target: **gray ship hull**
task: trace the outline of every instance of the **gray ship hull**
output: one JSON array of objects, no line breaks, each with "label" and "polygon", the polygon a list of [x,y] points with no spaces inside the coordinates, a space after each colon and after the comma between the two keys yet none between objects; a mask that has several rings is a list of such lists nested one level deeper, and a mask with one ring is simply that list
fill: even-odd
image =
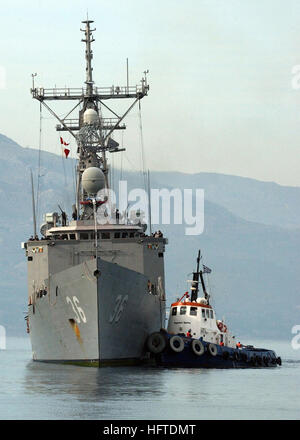
[{"label": "gray ship hull", "polygon": [[[51,283],[48,287],[47,294],[34,300],[33,304],[29,307],[29,326],[34,361],[63,362],[94,366],[137,363],[145,359],[146,354],[144,346],[148,335],[162,327],[164,323],[164,302],[160,296],[149,293],[147,289],[147,277],[141,273],[98,258],[98,263],[96,267],[96,259],[91,259],[80,264],[63,270],[51,276]],[[96,269],[100,272],[95,276]]]}]

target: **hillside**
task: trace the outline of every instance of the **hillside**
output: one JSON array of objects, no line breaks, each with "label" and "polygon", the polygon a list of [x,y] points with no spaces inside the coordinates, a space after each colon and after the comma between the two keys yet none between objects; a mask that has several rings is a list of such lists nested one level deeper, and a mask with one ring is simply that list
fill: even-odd
[{"label": "hillside", "polygon": [[[290,337],[292,325],[299,324],[300,299],[299,250],[300,246],[299,207],[296,202],[300,188],[291,188],[239,177],[204,173],[189,175],[168,172],[151,174],[152,187],[205,188],[205,232],[198,236],[184,236],[184,225],[159,225],[169,239],[165,257],[167,298],[168,304],[186,290],[187,275],[194,269],[196,252],[200,247],[204,255],[204,263],[213,269],[210,279],[211,292],[219,317],[224,315],[236,335],[271,337]],[[31,166],[36,182],[38,158],[38,150],[23,148],[4,136],[0,134],[0,199],[2,208],[0,222],[0,324],[6,325],[8,334],[22,334],[26,330],[22,315],[26,310],[26,263],[20,244],[32,234],[31,193],[29,171]],[[57,203],[66,209],[73,203],[73,180],[72,176],[74,163],[70,160],[63,162],[61,157],[45,152],[41,154],[40,213],[58,209]],[[125,173],[132,187],[140,185],[140,176],[136,173]]]}]

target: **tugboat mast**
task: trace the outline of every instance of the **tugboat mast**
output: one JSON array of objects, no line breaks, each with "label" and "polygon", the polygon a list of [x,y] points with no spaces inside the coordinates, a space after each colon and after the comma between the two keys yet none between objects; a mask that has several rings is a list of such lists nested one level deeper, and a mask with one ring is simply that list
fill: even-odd
[{"label": "tugboat mast", "polygon": [[199,276],[200,278],[201,284],[205,299],[207,300],[207,304],[209,304],[209,294],[207,293],[202,270],[199,271],[200,262],[201,258],[201,252],[199,249],[198,253],[197,262],[197,268],[195,272],[193,272],[193,280],[191,286],[191,301],[196,301],[198,297],[199,287]]}]

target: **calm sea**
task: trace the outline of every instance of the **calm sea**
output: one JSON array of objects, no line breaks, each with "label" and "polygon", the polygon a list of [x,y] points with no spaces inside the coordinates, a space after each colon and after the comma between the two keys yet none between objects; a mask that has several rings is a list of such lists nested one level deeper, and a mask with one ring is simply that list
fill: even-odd
[{"label": "calm sea", "polygon": [[[300,375],[300,350],[293,350],[289,341],[254,341],[255,345],[274,349],[283,359],[282,367],[271,369],[214,370],[194,369],[168,369],[148,367],[109,367],[101,369],[38,363],[31,361],[30,343],[28,338],[7,338],[7,350],[0,350],[0,419],[136,419],[157,420],[212,419],[300,419],[300,397],[299,393]],[[242,341],[249,344],[253,341]]]}]

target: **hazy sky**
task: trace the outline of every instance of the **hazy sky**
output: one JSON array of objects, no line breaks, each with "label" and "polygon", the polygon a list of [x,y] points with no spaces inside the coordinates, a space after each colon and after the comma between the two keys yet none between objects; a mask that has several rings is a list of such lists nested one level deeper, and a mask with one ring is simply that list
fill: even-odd
[{"label": "hazy sky", "polygon": [[[300,185],[299,161],[300,157],[300,91],[292,88],[292,68],[300,63],[300,0],[147,0],[33,1],[11,0],[1,7],[0,70],[0,132],[12,138],[23,146],[38,147],[39,117],[39,103],[30,97],[31,72],[39,73],[35,84],[46,87],[60,86],[81,87],[85,79],[84,44],[80,42],[82,36],[79,29],[88,9],[89,17],[95,20],[94,67],[94,80],[98,86],[126,85],[126,56],[130,66],[130,84],[138,83],[145,69],[149,69],[150,94],[142,100],[143,134],[146,153],[146,168],[158,170],[176,170],[184,172],[209,171],[250,177],[277,182],[284,185]],[[128,148],[122,159],[123,167],[140,167],[140,141],[138,112],[136,108],[127,120],[128,129],[124,136],[124,146]],[[44,149],[59,153],[58,135],[55,129],[56,122],[44,112],[42,137]],[[120,166],[121,154],[114,156],[114,166]]]}]

